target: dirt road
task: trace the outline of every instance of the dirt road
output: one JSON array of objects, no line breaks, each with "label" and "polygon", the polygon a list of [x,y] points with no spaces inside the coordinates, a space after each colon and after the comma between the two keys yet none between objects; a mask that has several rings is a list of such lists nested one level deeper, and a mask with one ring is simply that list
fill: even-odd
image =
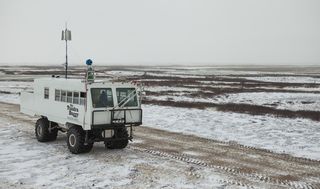
[{"label": "dirt road", "polygon": [[[274,153],[267,150],[258,149],[233,143],[229,143],[201,138],[196,136],[184,135],[150,128],[143,126],[135,128],[134,137],[135,142],[129,144],[128,150],[150,156],[156,159],[161,158],[169,161],[178,162],[176,166],[186,165],[187,169],[183,170],[189,175],[195,179],[204,182],[210,178],[210,170],[218,173],[224,175],[229,179],[220,180],[228,186],[251,188],[320,188],[320,161],[295,157],[283,154]],[[25,131],[32,136],[33,132],[34,119],[19,113],[19,106],[14,104],[0,103],[0,117],[6,118],[13,122],[22,124],[26,127]],[[164,171],[160,166],[151,171],[154,175]],[[104,153],[99,153],[93,156],[98,159]],[[142,178],[136,178],[138,183]],[[94,148],[91,153],[96,153]],[[145,174],[152,174],[149,172]]]}]

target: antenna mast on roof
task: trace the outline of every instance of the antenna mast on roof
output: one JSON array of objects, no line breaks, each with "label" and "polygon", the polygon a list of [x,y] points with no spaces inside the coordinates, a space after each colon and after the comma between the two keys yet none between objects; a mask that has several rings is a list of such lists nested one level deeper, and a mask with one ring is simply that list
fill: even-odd
[{"label": "antenna mast on roof", "polygon": [[65,77],[67,80],[68,64],[68,46],[67,42],[70,41],[71,41],[71,30],[68,30],[67,27],[67,22],[65,25],[65,30],[62,30],[62,35],[61,40],[65,40],[66,44],[66,56],[65,71]]}]

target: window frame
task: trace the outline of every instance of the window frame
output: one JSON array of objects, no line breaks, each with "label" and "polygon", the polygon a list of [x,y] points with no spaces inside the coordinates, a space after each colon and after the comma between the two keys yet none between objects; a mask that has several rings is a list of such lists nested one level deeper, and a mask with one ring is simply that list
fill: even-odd
[{"label": "window frame", "polygon": [[[72,103],[75,104],[80,104],[80,92],[77,91],[73,91],[72,96]],[[78,94],[76,97],[75,94],[78,93]],[[76,100],[77,98],[77,102],[75,102]]]},{"label": "window frame", "polygon": [[[49,87],[44,87],[44,99],[49,99],[50,95],[50,91]],[[47,92],[47,93],[46,94],[46,92]]]},{"label": "window frame", "polygon": [[[55,101],[61,101],[61,90],[59,89],[55,89]],[[59,97],[57,100],[57,91],[59,93],[58,96]]]},{"label": "window frame", "polygon": [[[110,86],[109,88],[91,88],[90,90],[91,94],[91,98],[92,106],[93,108],[113,108],[115,107],[114,100],[113,90]],[[107,100],[107,105],[105,107],[103,106],[97,106],[99,105],[95,103],[100,101],[99,100],[98,98],[95,102],[93,90],[99,90],[100,95],[101,90],[106,90]],[[110,92],[112,94],[108,96],[108,91],[107,93],[108,89]],[[111,95],[111,100],[109,101],[108,100]],[[112,102],[109,105],[108,102]]]},{"label": "window frame", "polygon": [[[73,91],[67,91],[67,96],[66,94],[67,98],[67,103],[73,103]],[[71,94],[71,100],[69,95],[69,94]]]},{"label": "window frame", "polygon": [[[55,101],[60,102],[69,103],[79,105],[83,105],[83,107],[86,103],[87,93],[82,91],[71,91],[59,89],[54,89],[55,93],[54,98]],[[77,94],[79,95],[75,96],[73,96]],[[68,95],[69,92],[69,97]],[[70,95],[71,92],[71,97]]]},{"label": "window frame", "polygon": [[[65,90],[61,90],[61,99],[60,97],[61,101],[62,102],[67,102],[67,91]],[[63,94],[64,92],[64,96]],[[64,101],[63,99],[64,97]]]}]

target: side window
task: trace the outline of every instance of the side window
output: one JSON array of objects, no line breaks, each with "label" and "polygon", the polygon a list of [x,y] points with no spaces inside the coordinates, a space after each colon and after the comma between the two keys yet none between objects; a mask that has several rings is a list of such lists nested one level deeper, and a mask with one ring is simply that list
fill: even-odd
[{"label": "side window", "polygon": [[80,92],[80,105],[84,105],[85,104],[86,94],[85,92]]},{"label": "side window", "polygon": [[56,89],[55,92],[55,101],[60,101],[61,99],[61,91]]},{"label": "side window", "polygon": [[79,104],[79,92],[73,92],[73,103],[75,104]]},{"label": "side window", "polygon": [[62,102],[66,102],[66,91],[62,90],[61,93],[61,100]]},{"label": "side window", "polygon": [[44,97],[45,99],[49,99],[49,88],[45,87],[44,90]]},{"label": "side window", "polygon": [[84,92],[76,92],[61,90],[55,89],[55,101],[67,102],[70,103],[84,105],[85,103],[86,97],[86,93]]},{"label": "side window", "polygon": [[108,107],[112,107],[114,106],[113,102],[113,98],[112,91],[110,88],[92,88],[91,91],[92,99],[92,103],[94,108]]},{"label": "side window", "polygon": [[72,92],[71,91],[67,91],[67,101],[68,103],[72,103]]}]

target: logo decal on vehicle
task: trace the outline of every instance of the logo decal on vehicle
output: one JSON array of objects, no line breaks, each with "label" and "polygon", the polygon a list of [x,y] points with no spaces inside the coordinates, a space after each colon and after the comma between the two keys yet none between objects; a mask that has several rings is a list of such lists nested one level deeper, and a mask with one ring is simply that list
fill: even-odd
[{"label": "logo decal on vehicle", "polygon": [[69,104],[71,105],[67,105],[67,110],[69,111],[69,115],[70,115],[76,118],[77,116],[78,118],[79,112],[78,108],[74,107],[73,104]]}]

